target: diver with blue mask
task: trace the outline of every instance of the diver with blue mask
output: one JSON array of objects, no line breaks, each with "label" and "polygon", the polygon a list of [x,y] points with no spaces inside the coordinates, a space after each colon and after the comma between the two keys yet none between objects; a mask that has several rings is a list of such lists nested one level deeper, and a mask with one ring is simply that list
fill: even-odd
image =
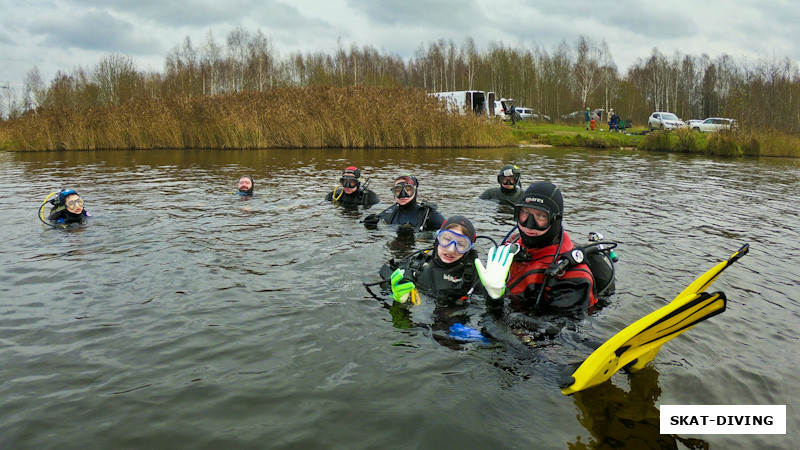
[{"label": "diver with blue mask", "polygon": [[[380,269],[380,275],[383,279],[392,281],[392,290],[395,301],[402,303],[406,301],[411,289],[415,288],[438,299],[464,299],[479,283],[474,264],[477,254],[473,247],[477,236],[474,226],[469,220],[461,216],[454,216],[445,220],[437,232],[433,248],[418,252],[398,262],[391,260]],[[399,270],[402,284],[395,275]],[[411,286],[403,284],[412,282]]]},{"label": "diver with blue mask", "polygon": [[[70,225],[83,223],[87,218],[92,217],[90,213],[84,209],[84,201],[77,192],[71,189],[63,189],[57,193],[51,193],[42,204],[39,210],[39,216],[41,221],[48,225],[65,227]],[[46,222],[44,218],[44,207],[49,202],[52,206]]]},{"label": "diver with blue mask", "polygon": [[489,343],[488,339],[481,333],[475,320],[480,303],[470,306],[470,296],[474,293],[484,293],[474,262],[478,256],[474,246],[478,236],[472,223],[462,216],[453,216],[444,221],[436,235],[433,247],[416,252],[398,261],[393,259],[382,266],[379,273],[383,281],[375,283],[365,283],[365,287],[376,284],[389,285],[393,301],[389,308],[394,317],[404,318],[405,326],[413,326],[408,305],[418,305],[422,303],[419,293],[425,294],[434,304],[433,321],[430,328],[434,331],[434,339],[447,346],[452,346],[453,342],[476,342]]}]

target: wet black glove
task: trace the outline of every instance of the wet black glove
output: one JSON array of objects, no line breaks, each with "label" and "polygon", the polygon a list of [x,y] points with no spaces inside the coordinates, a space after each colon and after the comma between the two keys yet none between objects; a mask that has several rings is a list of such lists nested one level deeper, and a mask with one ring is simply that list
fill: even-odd
[{"label": "wet black glove", "polygon": [[376,228],[379,221],[380,221],[380,217],[375,214],[371,214],[366,217],[365,218],[363,222],[366,227],[369,228]]}]

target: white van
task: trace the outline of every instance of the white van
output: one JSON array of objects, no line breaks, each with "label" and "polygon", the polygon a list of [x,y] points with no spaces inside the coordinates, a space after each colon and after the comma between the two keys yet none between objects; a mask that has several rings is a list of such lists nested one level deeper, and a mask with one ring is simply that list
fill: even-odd
[{"label": "white van", "polygon": [[497,114],[495,105],[496,105],[494,92],[488,92],[472,90],[466,91],[435,92],[428,94],[436,97],[445,102],[447,108],[451,111],[459,114],[466,115],[469,111],[476,115],[485,115],[488,117],[493,117]]}]

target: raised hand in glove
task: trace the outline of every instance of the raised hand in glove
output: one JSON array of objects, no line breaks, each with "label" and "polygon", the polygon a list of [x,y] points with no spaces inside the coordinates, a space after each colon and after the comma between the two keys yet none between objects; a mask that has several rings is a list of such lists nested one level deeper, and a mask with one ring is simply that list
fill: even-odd
[{"label": "raised hand in glove", "polygon": [[412,303],[417,304],[419,303],[418,296],[414,283],[403,278],[404,274],[404,269],[396,269],[392,274],[390,279],[391,281],[392,296],[395,301],[401,303],[405,303],[411,296]]},{"label": "raised hand in glove", "polygon": [[479,276],[489,296],[494,299],[500,298],[505,292],[505,285],[513,258],[513,256],[521,249],[517,243],[512,245],[504,245],[499,247],[493,247],[489,250],[485,267],[479,259],[475,258],[475,265]]}]

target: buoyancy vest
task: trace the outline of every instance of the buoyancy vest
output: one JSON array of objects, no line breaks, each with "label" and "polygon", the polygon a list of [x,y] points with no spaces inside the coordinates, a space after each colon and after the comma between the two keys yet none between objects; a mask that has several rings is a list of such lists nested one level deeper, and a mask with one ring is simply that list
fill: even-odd
[{"label": "buoyancy vest", "polygon": [[396,268],[406,269],[405,278],[411,280],[420,291],[437,300],[458,300],[466,296],[470,289],[478,285],[478,277],[474,265],[476,254],[473,249],[456,262],[451,264],[444,264],[434,256],[435,248],[427,252],[418,254],[399,264],[393,260],[385,264],[380,271],[380,275],[388,279]]},{"label": "buoyancy vest", "polygon": [[402,207],[398,204],[393,205],[381,214],[380,218],[385,224],[396,225],[410,224],[414,229],[421,230],[438,230],[444,221],[443,216],[436,210],[436,206],[432,204],[423,202],[419,203],[414,202],[413,206]]},{"label": "buoyancy vest", "polygon": [[[526,249],[518,236],[513,242],[518,243],[523,251],[516,255],[510,269],[508,280],[506,284],[507,288],[512,295],[522,296],[526,299],[536,299],[540,289],[545,280],[545,271],[554,261],[554,257],[559,247],[557,243],[542,248]],[[597,303],[593,274],[585,262],[568,268],[563,275],[557,276],[555,280],[548,281],[542,300],[543,304],[559,307],[569,307],[582,304],[588,307]],[[575,248],[568,235],[565,231],[562,236],[561,254],[569,252]]]}]

